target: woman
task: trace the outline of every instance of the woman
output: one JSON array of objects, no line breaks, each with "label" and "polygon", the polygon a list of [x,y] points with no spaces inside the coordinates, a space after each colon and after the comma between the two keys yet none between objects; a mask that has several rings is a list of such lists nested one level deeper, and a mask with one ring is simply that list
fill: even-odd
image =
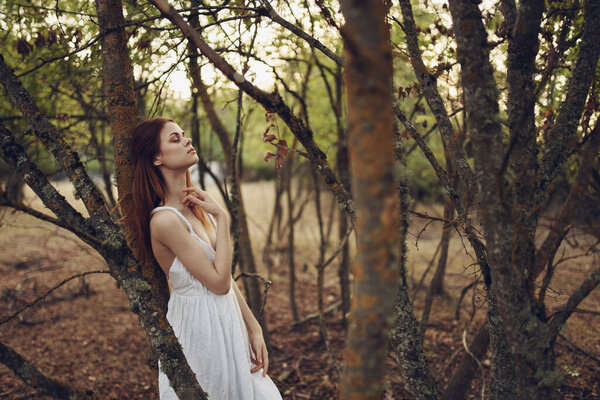
[{"label": "woman", "polygon": [[[133,200],[133,219],[137,228],[136,232],[138,243],[143,243],[142,249],[143,257],[147,259],[154,257],[168,278],[171,289],[167,317],[182,346],[185,355],[201,386],[211,399],[247,400],[281,399],[281,395],[267,374],[268,356],[261,327],[246,303],[231,275],[231,253],[227,212],[205,192],[193,186],[188,168],[198,162],[198,156],[182,129],[172,119],[154,118],[143,122],[135,128],[132,147],[135,170],[132,192]],[[166,375],[159,370],[159,385],[160,399],[178,399]]]}]

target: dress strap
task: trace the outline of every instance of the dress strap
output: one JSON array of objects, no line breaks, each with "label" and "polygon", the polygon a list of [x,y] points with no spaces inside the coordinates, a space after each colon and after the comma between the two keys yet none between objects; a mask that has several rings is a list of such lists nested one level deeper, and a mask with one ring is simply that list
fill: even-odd
[{"label": "dress strap", "polygon": [[191,224],[180,211],[173,207],[167,206],[161,206],[154,208],[151,212],[153,213],[160,210],[167,209],[171,210],[177,214],[185,223],[189,229],[190,233],[194,232]]}]

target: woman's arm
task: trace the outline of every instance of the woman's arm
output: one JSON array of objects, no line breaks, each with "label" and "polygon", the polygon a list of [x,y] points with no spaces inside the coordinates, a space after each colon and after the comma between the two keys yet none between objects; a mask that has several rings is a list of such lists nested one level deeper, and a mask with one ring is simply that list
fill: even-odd
[{"label": "woman's arm", "polygon": [[[188,229],[181,220],[174,212],[167,210],[162,210],[155,213],[150,222],[151,237],[171,251],[181,262],[190,273],[207,288],[216,294],[225,295],[231,290],[231,259],[231,255],[222,254],[226,245],[218,245],[214,263],[209,259],[206,249],[190,233]],[[221,223],[222,229],[218,229],[217,236],[224,234],[228,235],[226,224]]]},{"label": "woman's arm", "polygon": [[251,347],[254,353],[254,357],[252,361],[256,366],[251,370],[251,374],[256,371],[263,367],[263,377],[266,375],[269,363],[268,360],[268,354],[264,340],[262,329],[259,323],[250,309],[245,300],[235,281],[232,280],[232,285],[242,313],[242,315],[248,331]]},{"label": "woman's arm", "polygon": [[242,314],[246,326],[249,333],[258,333],[262,335],[262,328],[247,304],[235,280],[232,283]]}]

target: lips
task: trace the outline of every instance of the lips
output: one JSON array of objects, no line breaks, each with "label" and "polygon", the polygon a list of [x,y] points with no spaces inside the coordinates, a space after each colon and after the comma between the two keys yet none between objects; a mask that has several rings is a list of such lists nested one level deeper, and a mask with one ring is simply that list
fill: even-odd
[{"label": "lips", "polygon": [[194,153],[196,152],[194,148],[191,148],[187,153],[195,152]]}]

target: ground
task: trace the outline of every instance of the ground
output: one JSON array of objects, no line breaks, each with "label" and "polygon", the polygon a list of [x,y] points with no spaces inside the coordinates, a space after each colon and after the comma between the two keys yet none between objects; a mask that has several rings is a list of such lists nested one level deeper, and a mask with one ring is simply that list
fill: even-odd
[{"label": "ground", "polygon": [[[125,294],[108,274],[96,274],[73,280],[51,294],[45,302],[26,311],[16,318],[0,326],[0,340],[25,356],[47,375],[80,389],[91,390],[107,399],[155,399],[156,386],[147,364],[147,342],[135,315],[130,312]],[[24,214],[0,208],[0,319],[18,309],[71,275],[84,271],[103,270],[107,268],[101,257],[68,232]],[[271,344],[269,373],[280,389],[285,399],[336,399],[338,375],[319,333],[318,321],[313,319],[294,326],[289,306],[286,255],[276,255],[270,277],[273,282],[265,311]],[[470,255],[466,253],[459,236],[455,233],[451,243],[445,287],[448,294],[435,300],[426,335],[425,348],[433,377],[442,389],[464,353],[462,346],[462,331],[467,329],[469,339],[486,316],[480,285],[476,292],[467,292],[459,318],[455,318],[456,302],[462,289],[474,279],[475,269]],[[558,369],[565,377],[559,390],[559,397],[566,399],[600,399],[600,338],[597,333],[600,328],[600,293],[597,289],[579,307],[596,313],[576,313],[566,324],[563,335],[585,352],[597,356],[595,361],[574,348],[563,339],[558,339],[555,349]],[[318,243],[314,206],[307,206],[296,232],[297,300],[301,318],[316,312],[317,301],[315,265]],[[260,263],[266,229],[272,209],[273,186],[268,182],[244,184],[243,190],[248,212],[255,256],[262,274],[270,275]],[[436,223],[425,227],[425,221],[414,217],[410,227],[408,277],[413,291],[434,253],[440,236],[440,226]],[[591,271],[598,266],[598,259],[588,254],[575,258],[567,258],[559,265],[547,302],[550,311],[558,307]],[[28,398],[34,392],[0,364],[0,399]],[[338,308],[325,317],[336,363],[341,367],[345,333]],[[394,361],[390,359],[387,366],[391,385],[387,399],[408,399]],[[325,306],[340,301],[335,263],[328,267],[325,283]],[[489,360],[483,359],[483,372],[476,375],[469,392],[469,398],[481,398],[482,382],[489,378]],[[414,301],[417,318],[420,316],[430,273]],[[440,206],[422,206],[421,210],[440,216]],[[28,203],[41,210],[41,203],[27,191]],[[572,241],[582,245],[589,238],[574,232]],[[72,199],[72,190],[65,184],[60,184],[61,192]],[[329,197],[325,197],[323,209],[326,216],[329,212]],[[565,256],[582,253],[565,249]],[[473,306],[476,311],[473,320],[469,323]],[[332,247],[338,242],[332,233]],[[73,202],[83,211],[82,203]],[[217,191],[208,189],[218,199]]]}]

